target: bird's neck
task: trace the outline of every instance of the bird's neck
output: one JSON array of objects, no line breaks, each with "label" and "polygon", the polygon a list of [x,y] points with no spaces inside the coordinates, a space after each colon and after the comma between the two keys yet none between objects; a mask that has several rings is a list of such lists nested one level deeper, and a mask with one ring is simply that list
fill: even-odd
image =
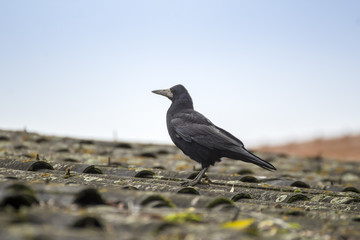
[{"label": "bird's neck", "polygon": [[194,109],[192,99],[190,98],[181,98],[183,99],[178,99],[175,101],[173,101],[169,109],[170,112],[176,111],[176,112],[187,109]]}]

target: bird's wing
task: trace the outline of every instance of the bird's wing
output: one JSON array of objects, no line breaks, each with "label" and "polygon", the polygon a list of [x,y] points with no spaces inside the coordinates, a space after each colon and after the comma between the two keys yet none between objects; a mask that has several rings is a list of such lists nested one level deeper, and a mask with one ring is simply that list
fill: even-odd
[{"label": "bird's wing", "polygon": [[180,138],[187,142],[195,142],[209,149],[224,151],[226,152],[226,156],[234,159],[238,159],[246,162],[250,162],[268,170],[276,170],[276,168],[271,164],[263,160],[245,149],[243,143],[238,139],[228,132],[214,125],[206,118],[198,112],[193,111],[191,112],[177,114],[171,118],[170,125],[174,130],[177,138]]},{"label": "bird's wing", "polygon": [[171,121],[171,125],[173,126],[177,136],[188,142],[192,142],[193,141],[201,145],[210,149],[237,151],[243,146],[242,142],[226,131],[222,129],[217,127],[209,121],[209,120],[199,113],[195,112],[189,114],[182,114],[173,118]]}]

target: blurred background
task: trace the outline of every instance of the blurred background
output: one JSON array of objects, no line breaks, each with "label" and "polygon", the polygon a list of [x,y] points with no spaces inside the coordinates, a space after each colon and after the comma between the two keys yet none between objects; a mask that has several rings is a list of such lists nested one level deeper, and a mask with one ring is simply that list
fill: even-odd
[{"label": "blurred background", "polygon": [[164,143],[171,141],[167,133],[165,118],[170,101],[150,92],[155,89],[168,88],[176,84],[183,84],[191,94],[195,108],[209,118],[212,122],[239,137],[249,147],[285,144],[290,142],[355,135],[360,133],[360,1],[208,1],[92,1],[88,0],[68,1],[15,1],[0,1],[0,78],[1,84],[0,107],[0,128],[14,130],[26,129],[44,134],[113,140]]}]

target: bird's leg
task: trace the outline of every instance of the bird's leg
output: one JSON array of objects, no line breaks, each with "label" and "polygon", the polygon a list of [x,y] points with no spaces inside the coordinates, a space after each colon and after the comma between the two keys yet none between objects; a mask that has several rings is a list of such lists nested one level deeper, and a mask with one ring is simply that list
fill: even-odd
[{"label": "bird's leg", "polygon": [[194,186],[198,184],[201,180],[203,176],[208,169],[210,167],[207,167],[203,168],[193,180],[189,182],[185,182],[181,183],[181,185],[186,186]]}]

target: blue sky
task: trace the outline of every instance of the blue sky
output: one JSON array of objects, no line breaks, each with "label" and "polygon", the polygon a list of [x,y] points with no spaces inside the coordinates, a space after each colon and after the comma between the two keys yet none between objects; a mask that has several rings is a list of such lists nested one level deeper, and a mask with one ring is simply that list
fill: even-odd
[{"label": "blue sky", "polygon": [[1,108],[0,129],[26,129],[42,133],[91,138],[154,142],[170,142],[165,125],[165,116],[170,103],[167,99],[151,93],[154,89],[167,88],[180,83],[186,86],[193,98],[195,109],[201,112],[217,125],[229,131],[251,146],[360,132],[360,1],[142,1],[15,1],[0,1],[0,77],[1,87],[0,104]]}]

